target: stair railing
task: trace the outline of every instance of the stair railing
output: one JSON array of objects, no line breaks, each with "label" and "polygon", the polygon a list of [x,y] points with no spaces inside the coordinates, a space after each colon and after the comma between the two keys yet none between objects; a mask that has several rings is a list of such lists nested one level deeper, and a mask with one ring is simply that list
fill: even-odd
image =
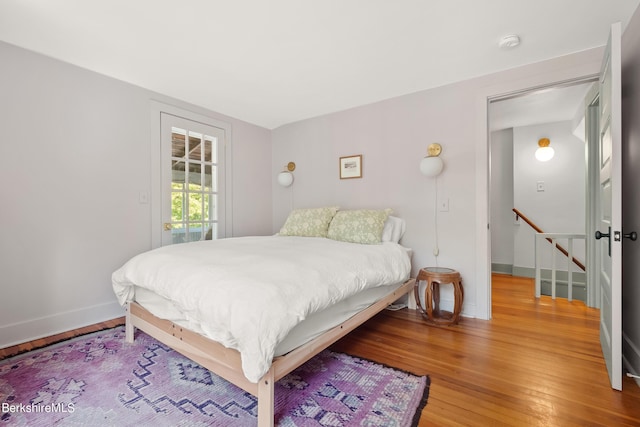
[{"label": "stair railing", "polygon": [[[573,296],[573,271],[572,264],[578,266],[581,270],[586,271],[586,268],[583,263],[573,256],[573,243],[575,239],[579,239],[586,240],[586,236],[582,234],[554,233],[546,233],[539,227],[517,209],[513,207],[513,212],[520,218],[521,218],[536,231],[535,242],[535,295],[538,299],[541,294],[541,265],[539,252],[538,248],[543,245],[538,243],[544,239],[551,243],[553,249],[552,254],[551,280],[552,294],[552,299],[556,298],[556,249],[572,261],[567,263],[568,269],[568,300],[571,301]],[[567,239],[569,250],[557,243],[557,239]]]},{"label": "stair railing", "polygon": [[[570,260],[573,258],[573,243],[575,239],[585,240],[586,236],[582,234],[552,233],[536,233],[535,244],[535,294],[538,299],[541,294],[541,263],[538,248],[543,245],[538,243],[543,241],[541,239],[550,240],[552,245],[552,255],[551,277],[552,299],[556,299],[556,256],[556,249],[562,247],[556,243],[556,239],[567,239],[569,248],[566,254]],[[568,301],[573,301],[573,266],[571,262],[567,262],[567,267],[568,270],[567,297]]]}]

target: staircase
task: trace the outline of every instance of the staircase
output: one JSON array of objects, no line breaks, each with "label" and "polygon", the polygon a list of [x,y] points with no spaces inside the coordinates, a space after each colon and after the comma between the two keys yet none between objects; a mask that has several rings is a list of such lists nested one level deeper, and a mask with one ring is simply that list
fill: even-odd
[{"label": "staircase", "polygon": [[[538,299],[542,294],[549,295],[554,299],[559,296],[564,297],[571,301],[575,298],[586,302],[586,266],[573,255],[574,240],[585,240],[587,235],[581,234],[559,233],[546,233],[521,212],[513,207],[513,212],[526,223],[533,228],[536,233],[535,240],[535,295]],[[543,249],[551,250],[551,269],[542,269]],[[563,256],[570,260],[567,264],[567,271],[557,269],[557,255]],[[566,242],[568,249],[561,245],[558,241]],[[547,245],[545,241],[552,245]]]}]

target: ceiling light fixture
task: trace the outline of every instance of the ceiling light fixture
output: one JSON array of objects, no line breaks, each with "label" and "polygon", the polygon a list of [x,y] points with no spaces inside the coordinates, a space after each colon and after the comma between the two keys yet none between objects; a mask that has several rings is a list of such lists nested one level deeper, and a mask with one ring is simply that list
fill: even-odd
[{"label": "ceiling light fixture", "polygon": [[517,47],[520,43],[520,38],[518,35],[512,34],[513,35],[508,35],[503,37],[500,41],[499,43],[499,47],[503,49],[511,49]]},{"label": "ceiling light fixture", "polygon": [[535,153],[536,159],[542,162],[549,161],[554,155],[554,149],[550,145],[550,140],[547,138],[541,138],[538,142],[539,149],[538,147]]}]

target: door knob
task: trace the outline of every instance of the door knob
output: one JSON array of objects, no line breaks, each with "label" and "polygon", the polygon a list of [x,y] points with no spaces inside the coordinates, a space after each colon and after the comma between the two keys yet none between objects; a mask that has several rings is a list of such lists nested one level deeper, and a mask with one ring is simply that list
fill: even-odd
[{"label": "door knob", "polygon": [[[595,237],[598,241],[599,240],[604,237],[608,238],[608,255],[611,256],[611,244],[612,246],[611,237],[611,227],[608,227],[608,233],[601,233],[599,230],[595,232]],[[617,237],[617,242],[619,239],[619,234],[615,237]]]},{"label": "door knob", "polygon": [[623,235],[624,238],[628,238],[633,241],[636,241],[637,239],[637,233],[635,231],[630,233],[624,234]]}]

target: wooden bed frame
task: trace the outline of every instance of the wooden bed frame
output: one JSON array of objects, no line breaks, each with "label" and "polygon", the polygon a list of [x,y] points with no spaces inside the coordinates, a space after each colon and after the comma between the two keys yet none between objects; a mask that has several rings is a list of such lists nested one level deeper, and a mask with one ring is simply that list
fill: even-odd
[{"label": "wooden bed frame", "polygon": [[399,287],[375,303],[320,336],[282,356],[274,358],[268,372],[256,383],[252,383],[243,375],[240,354],[237,350],[227,348],[219,343],[167,320],[158,318],[135,302],[128,302],[126,316],[126,341],[132,343],[134,339],[134,328],[138,328],[230,382],[250,393],[258,398],[258,427],[274,426],[274,383],[351,331],[413,289],[416,280],[410,278]]}]

